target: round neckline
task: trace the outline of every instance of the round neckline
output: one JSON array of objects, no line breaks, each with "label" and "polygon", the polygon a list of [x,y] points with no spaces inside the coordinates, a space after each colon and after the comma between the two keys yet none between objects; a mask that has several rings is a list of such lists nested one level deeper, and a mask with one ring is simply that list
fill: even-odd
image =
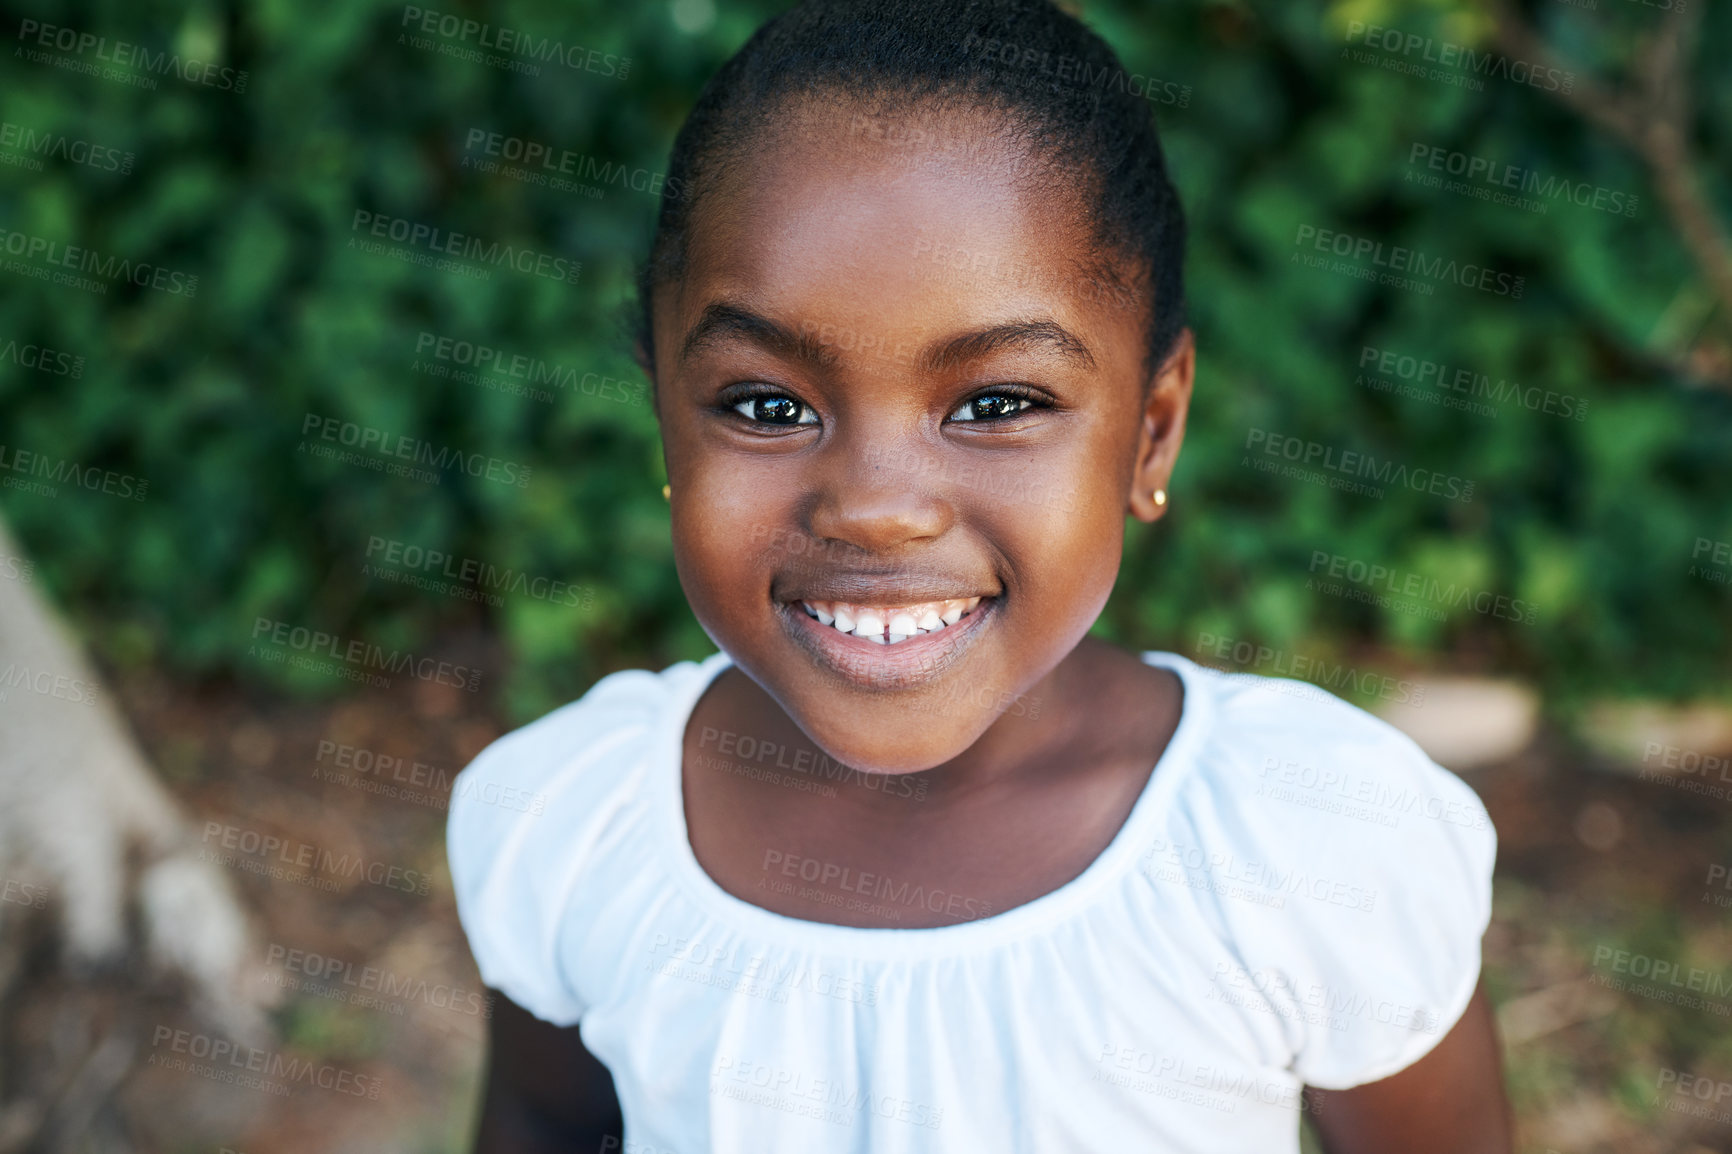
[{"label": "round neckline", "polygon": [[690,843],[682,789],[684,735],[698,700],[718,675],[734,663],[724,650],[699,662],[689,663],[664,703],[655,730],[653,807],[658,811],[656,826],[667,843],[662,857],[689,898],[728,927],[765,942],[800,949],[827,949],[862,958],[907,958],[980,949],[1040,931],[1085,909],[1100,890],[1130,867],[1150,841],[1150,830],[1163,814],[1210,724],[1212,707],[1198,666],[1183,656],[1162,651],[1142,651],[1143,663],[1176,673],[1183,687],[1179,722],[1121,827],[1103,850],[1077,877],[1034,899],[985,918],[936,927],[857,927],[797,918],[760,907],[725,890],[701,866]]}]

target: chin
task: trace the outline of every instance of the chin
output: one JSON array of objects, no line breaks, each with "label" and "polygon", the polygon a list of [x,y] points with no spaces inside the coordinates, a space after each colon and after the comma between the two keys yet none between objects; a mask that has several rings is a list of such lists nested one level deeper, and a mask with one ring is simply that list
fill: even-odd
[{"label": "chin", "polygon": [[[903,740],[885,742],[885,726],[874,726],[869,730],[838,731],[830,727],[808,725],[801,715],[790,709],[789,714],[811,740],[835,761],[866,774],[900,775],[928,771],[951,761],[966,751],[980,734],[972,729],[961,732],[945,727],[950,740],[939,743],[928,740],[913,742]],[[899,727],[913,724],[922,728],[921,715],[904,712],[899,715]]]}]

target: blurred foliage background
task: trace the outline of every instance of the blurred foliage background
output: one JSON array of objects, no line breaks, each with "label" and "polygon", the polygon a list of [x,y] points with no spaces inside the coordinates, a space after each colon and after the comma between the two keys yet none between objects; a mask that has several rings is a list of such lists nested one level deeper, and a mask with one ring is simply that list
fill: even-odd
[{"label": "blurred foliage background", "polygon": [[[0,227],[198,274],[195,298],[117,284],[101,295],[0,273],[0,339],[45,345],[84,358],[78,380],[0,361],[0,443],[149,480],[145,501],[0,490],[0,505],[46,581],[108,664],[193,681],[234,677],[322,694],[344,687],[247,655],[257,617],[430,652],[457,635],[504,639],[506,712],[519,721],[576,696],[605,671],[700,656],[714,649],[686,608],[670,557],[659,442],[652,410],[576,387],[585,374],[638,382],[618,320],[657,208],[651,193],[608,183],[596,197],[477,170],[471,132],[497,132],[659,174],[674,133],[704,80],[778,4],[751,0],[447,2],[441,12],[560,38],[630,60],[624,77],[545,64],[532,76],[416,48],[403,4],[376,0],[8,2],[0,6],[14,48],[27,18],[218,61],[250,76],[244,94],[164,75],[151,91],[0,53],[3,119],[134,154],[129,173],[49,158],[0,166]],[[1133,524],[1121,583],[1098,630],[1130,646],[1190,652],[1200,630],[1312,654],[1377,651],[1394,661],[1513,672],[1539,682],[1554,705],[1597,693],[1691,697],[1726,683],[1730,590],[1689,573],[1696,539],[1732,540],[1732,393],[1723,357],[1727,321],[1636,154],[1541,88],[1492,77],[1476,92],[1344,59],[1354,19],[1468,45],[1487,45],[1492,15],[1465,0],[1355,0],[1339,4],[1087,1],[1079,7],[1135,71],[1184,90],[1153,104],[1191,224],[1190,305],[1202,357],[1195,406],[1168,519],[1151,530]],[[1240,465],[1253,426],[1473,479],[1471,504],[1392,486],[1383,501],[1271,478]],[[1302,224],[1369,237],[1525,276],[1520,300],[1445,284],[1423,297],[1293,262]],[[1306,590],[1317,549],[1502,593],[1538,606],[1531,627],[1462,609],[1439,621]],[[487,282],[353,249],[359,209],[582,261],[575,285],[498,269]],[[1581,422],[1506,404],[1488,418],[1356,384],[1363,347],[1385,348],[1585,400]],[[435,485],[300,453],[309,412],[530,466],[524,488],[447,470]],[[1543,214],[1474,199],[1408,180],[1416,141],[1637,196],[1633,216],[1552,200]],[[1715,49],[1732,42],[1732,8],[1712,3],[1683,69],[1696,114],[1687,143],[1720,220],[1732,219],[1732,74]],[[574,605],[518,594],[492,606],[380,579],[366,569],[376,537],[579,585]],[[1525,17],[1586,75],[1619,85],[1664,13],[1631,0],[1597,0],[1597,8],[1539,2]],[[422,334],[489,346],[553,365],[568,381],[546,402],[425,372]]]},{"label": "blurred foliage background", "polygon": [[[443,809],[306,779],[331,740],[457,769],[501,730],[578,696],[605,672],[704,656],[714,648],[688,611],[672,564],[658,434],[621,326],[672,138],[704,80],[780,4],[761,0],[445,0],[439,9],[373,0],[0,0],[0,513],[127,701],[129,718],[191,810],[329,845],[366,845],[439,874]],[[1732,299],[1727,223],[1732,221],[1732,5],[1713,0],[1385,0],[1083,0],[1075,4],[1147,86],[1190,222],[1189,297],[1200,375],[1168,518],[1130,530],[1121,582],[1096,631],[1131,647],[1196,652],[1200,632],[1379,671],[1426,668],[1519,676],[1556,715],[1600,697],[1704,698],[1727,695],[1732,589],[1712,550],[1732,542]],[[1719,967],[1732,937],[1702,869],[1732,856],[1722,812],[1695,793],[1594,773],[1546,744],[1477,782],[1500,826],[1498,906],[1485,958],[1511,1058],[1508,1082],[1525,1127],[1568,1149],[1695,1150],[1653,1090],[1657,1069],[1719,1070],[1732,1060],[1719,1019],[1667,1003],[1587,997],[1603,947]],[[339,1121],[333,1103],[288,1102],[250,1131],[248,1149],[464,1149],[481,1041],[424,1010],[394,1022],[303,995],[281,1013],[287,1044],[396,1078],[384,1105]],[[444,884],[425,908],[376,892],[330,896],[246,876],[271,940],[466,984],[474,979]],[[483,667],[486,693],[466,701],[420,682],[389,698],[255,651],[258,619]],[[1262,474],[1244,464],[1254,429],[1474,481],[1471,503],[1388,484],[1382,500]],[[1520,299],[1439,282],[1428,296],[1296,262],[1300,229],[1332,230],[1524,278]],[[575,283],[495,268],[486,280],[361,247],[360,212],[582,263]],[[434,484],[316,455],[309,414],[528,469],[524,486],[446,468]],[[1461,606],[1383,606],[1307,587],[1319,553],[1533,605],[1531,624]],[[1404,396],[1366,384],[1368,347],[1569,399],[1568,412],[1450,409],[1423,380]],[[1576,97],[1495,75],[1476,87],[1396,71],[1444,43],[1523,58],[1522,27],[1570,62]],[[473,44],[421,30],[424,10],[582,45],[594,67],[499,68],[451,54]],[[1546,195],[1538,212],[1427,184],[1429,155],[1468,157],[1619,199],[1598,208]],[[12,251],[17,236],[197,276],[191,297],[104,279],[106,293],[43,282],[48,259]],[[521,180],[474,142],[495,133],[582,157],[576,190]],[[143,501],[58,483],[58,497],[30,490],[20,455],[149,482]],[[168,1135],[234,1096],[181,1078],[150,1099]],[[540,398],[511,391],[523,378],[438,358],[439,342],[487,347],[555,379]],[[227,82],[165,74],[121,44],[230,69]],[[469,565],[528,576],[528,592],[460,576],[447,591],[413,584]],[[1370,51],[1354,28],[1376,23],[1433,49]],[[1666,55],[1684,2],[1696,27],[1689,54]],[[70,49],[42,48],[29,22],[71,31]],[[392,548],[445,553],[449,565],[393,561]],[[1680,226],[1679,191],[1702,211],[1694,233]],[[54,1004],[30,984],[18,1004]],[[218,1133],[248,1133],[218,1110]]]}]

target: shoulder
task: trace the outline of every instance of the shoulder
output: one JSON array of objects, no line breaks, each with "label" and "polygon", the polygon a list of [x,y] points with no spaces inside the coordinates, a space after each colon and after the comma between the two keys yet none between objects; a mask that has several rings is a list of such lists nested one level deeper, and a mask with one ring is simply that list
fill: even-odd
[{"label": "shoulder", "polygon": [[542,776],[557,770],[560,760],[583,753],[583,747],[569,744],[574,737],[593,739],[649,725],[689,661],[659,672],[637,669],[619,671],[602,677],[580,698],[555,709],[537,719],[503,735],[483,749],[463,772],[467,773],[510,774],[520,778]]},{"label": "shoulder", "polygon": [[1187,663],[1184,673],[1208,719],[1175,796],[1159,861],[1197,895],[1243,962],[1243,973],[1218,976],[1263,999],[1295,1028],[1296,1069],[1313,1085],[1339,1089],[1384,1077],[1416,1059],[1460,1016],[1478,979],[1481,938],[1490,919],[1496,832],[1477,794],[1392,725],[1306,682],[1217,672]]},{"label": "shoulder", "polygon": [[1301,680],[1222,671],[1182,659],[1184,670],[1200,684],[1222,726],[1216,734],[1217,739],[1236,737],[1267,744],[1326,743],[1338,746],[1376,746],[1385,750],[1401,748],[1423,757],[1416,744],[1394,727],[1320,686]]},{"label": "shoulder", "polygon": [[448,845],[456,870],[466,854],[493,833],[501,833],[517,825],[521,816],[541,817],[550,805],[550,790],[561,796],[619,780],[618,771],[647,740],[669,694],[669,676],[678,666],[666,671],[625,670],[605,676],[580,698],[501,736],[483,749],[455,779],[448,821]]},{"label": "shoulder", "polygon": [[[1187,785],[1191,794],[1210,796],[1241,819],[1234,824],[1246,832],[1283,841],[1302,841],[1321,829],[1347,829],[1358,833],[1402,829],[1412,817],[1477,835],[1492,849],[1496,833],[1475,792],[1455,774],[1437,765],[1409,736],[1369,712],[1307,682],[1218,671],[1184,661],[1187,688],[1197,689],[1199,711],[1207,715]],[[1344,838],[1336,848],[1352,853],[1408,839]]]},{"label": "shoulder", "polygon": [[488,746],[455,778],[447,825],[447,853],[458,913],[485,981],[546,1020],[574,1019],[577,1012],[548,964],[563,915],[585,869],[605,847],[618,847],[648,829],[648,786],[670,706],[727,659],[719,653],[703,662],[680,662],[660,672],[627,669],[602,678],[584,696],[502,736]]}]

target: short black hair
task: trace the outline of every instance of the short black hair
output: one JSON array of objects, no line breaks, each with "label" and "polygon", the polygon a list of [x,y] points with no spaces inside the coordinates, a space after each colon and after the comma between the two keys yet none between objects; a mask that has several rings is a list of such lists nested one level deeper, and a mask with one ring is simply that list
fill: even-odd
[{"label": "short black hair", "polygon": [[636,278],[635,334],[653,376],[652,293],[685,273],[686,234],[697,200],[718,175],[750,156],[750,147],[791,103],[815,100],[865,102],[888,116],[931,101],[946,109],[983,109],[1001,116],[1043,166],[1065,173],[1089,217],[1100,252],[1129,262],[1135,285],[1153,297],[1148,308],[1102,261],[1088,263],[1096,283],[1149,309],[1146,377],[1164,360],[1184,326],[1183,266],[1185,239],[1183,211],[1166,169],[1149,101],[1105,40],[1048,0],[806,0],[765,23],[710,79],[674,141],[652,247]]}]

